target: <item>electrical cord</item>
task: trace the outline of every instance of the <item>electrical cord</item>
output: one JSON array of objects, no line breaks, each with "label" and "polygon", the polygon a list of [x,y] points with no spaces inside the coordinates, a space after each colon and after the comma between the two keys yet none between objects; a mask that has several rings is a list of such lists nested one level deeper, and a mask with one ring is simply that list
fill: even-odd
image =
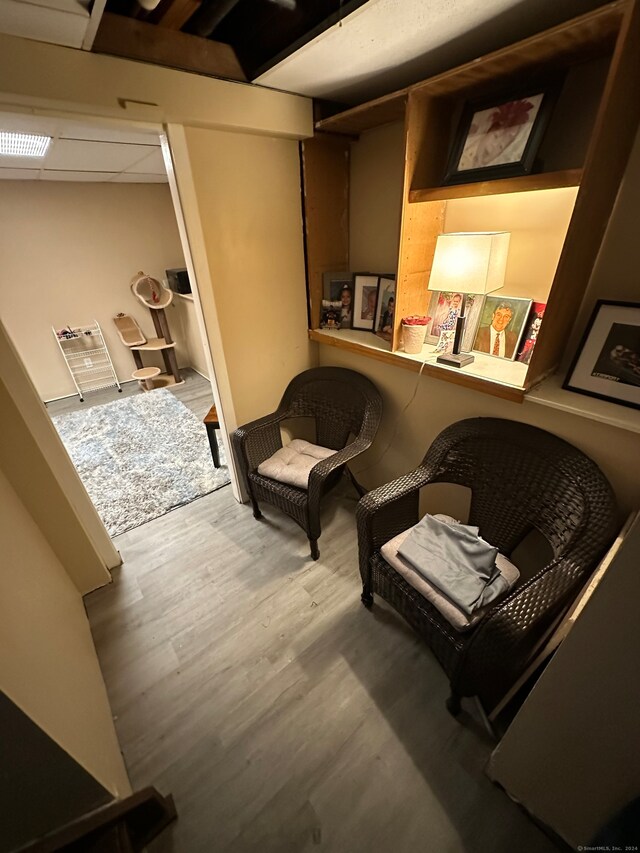
[{"label": "electrical cord", "polygon": [[411,396],[396,419],[396,426],[390,439],[381,453],[376,459],[365,467],[353,473],[358,476],[376,466],[384,457],[395,441],[397,435],[404,415],[407,411],[417,396],[418,389],[422,372],[427,363],[434,360],[437,356],[434,355],[429,358],[424,359],[421,365],[415,385]]}]

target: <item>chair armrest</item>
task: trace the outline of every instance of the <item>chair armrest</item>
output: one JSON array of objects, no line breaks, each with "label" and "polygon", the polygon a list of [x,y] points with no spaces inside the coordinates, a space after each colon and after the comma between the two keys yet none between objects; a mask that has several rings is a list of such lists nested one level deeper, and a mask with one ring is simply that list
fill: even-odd
[{"label": "chair armrest", "polygon": [[358,535],[360,573],[365,587],[370,581],[370,560],[374,553],[386,542],[419,521],[419,489],[434,480],[435,470],[421,465],[415,470],[369,492],[359,501],[356,512]]},{"label": "chair armrest", "polygon": [[279,427],[280,422],[285,419],[286,413],[279,410],[275,412],[237,428],[232,435],[232,445],[243,474],[246,480],[249,473],[253,471],[264,461],[282,447],[282,439]]},{"label": "chair armrest", "polygon": [[567,555],[555,559],[522,586],[515,590],[491,610],[472,632],[451,678],[452,689],[462,695],[479,695],[486,708],[495,707],[519,677],[580,590],[590,574]]}]

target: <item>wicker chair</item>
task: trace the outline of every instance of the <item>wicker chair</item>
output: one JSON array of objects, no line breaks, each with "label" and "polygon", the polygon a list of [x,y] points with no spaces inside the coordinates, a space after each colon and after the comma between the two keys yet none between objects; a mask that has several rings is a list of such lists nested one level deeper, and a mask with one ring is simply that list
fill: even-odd
[{"label": "wicker chair", "polygon": [[[452,692],[446,706],[455,715],[459,714],[461,696],[478,696],[486,709],[495,707],[526,667],[540,643],[565,612],[615,536],[617,510],[610,485],[594,462],[573,446],[546,431],[510,420],[479,418],[457,422],[439,433],[418,469],[366,494],[357,507],[360,571],[363,583],[362,602],[371,608],[374,592],[386,599],[427,642],[449,678]],[[428,601],[411,587],[380,555],[380,546],[419,521],[419,489],[429,484],[442,482],[457,484],[471,488],[470,523],[479,526],[481,535],[508,557],[530,532],[537,530],[549,544],[552,557],[548,564],[527,577],[525,571],[512,591],[492,607],[475,627],[464,633],[457,632]]]},{"label": "wicker chair", "polygon": [[[367,378],[352,370],[329,367],[322,367],[308,370],[295,377],[286,389],[278,408],[274,413],[238,428],[232,436],[234,449],[249,493],[255,519],[261,519],[259,500],[273,504],[294,519],[305,531],[309,539],[313,560],[319,559],[318,539],[320,535],[320,504],[322,496],[338,482],[348,462],[370,447],[381,420],[382,404],[379,392]],[[317,463],[310,472],[308,490],[281,483],[257,473],[258,465],[282,447],[280,422],[297,417],[313,417],[315,421],[317,444],[340,451]]]}]

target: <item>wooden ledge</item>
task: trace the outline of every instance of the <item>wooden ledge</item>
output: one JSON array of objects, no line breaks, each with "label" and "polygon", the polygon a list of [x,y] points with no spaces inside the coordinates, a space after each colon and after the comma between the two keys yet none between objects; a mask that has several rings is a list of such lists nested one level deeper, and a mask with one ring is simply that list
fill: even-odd
[{"label": "wooden ledge", "polygon": [[388,343],[376,338],[373,334],[364,332],[359,334],[371,337],[371,343],[367,343],[364,337],[362,342],[355,340],[353,331],[331,333],[321,330],[309,330],[308,335],[311,340],[323,345],[334,347],[388,364],[435,378],[517,403],[522,403],[525,397],[525,389],[523,388],[471,374],[464,369],[460,370],[435,364],[436,361],[424,363],[420,357],[408,355],[403,352],[392,352]]}]

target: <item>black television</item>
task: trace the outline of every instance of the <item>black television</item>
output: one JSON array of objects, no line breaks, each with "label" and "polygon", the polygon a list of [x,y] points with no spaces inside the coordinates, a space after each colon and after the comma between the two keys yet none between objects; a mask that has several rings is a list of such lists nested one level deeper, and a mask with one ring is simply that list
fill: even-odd
[{"label": "black television", "polygon": [[178,294],[191,294],[192,292],[191,285],[186,267],[166,270],[167,281],[169,289]]}]

